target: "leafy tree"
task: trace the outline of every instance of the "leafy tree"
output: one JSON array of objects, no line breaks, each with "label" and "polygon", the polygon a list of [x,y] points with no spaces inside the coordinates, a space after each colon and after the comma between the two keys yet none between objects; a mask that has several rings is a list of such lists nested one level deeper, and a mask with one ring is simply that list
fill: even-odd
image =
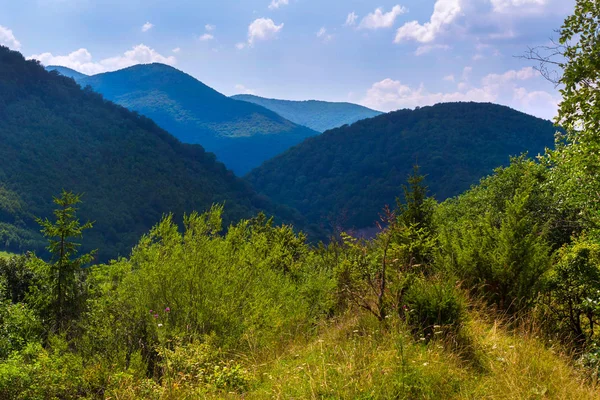
[{"label": "leafy tree", "polygon": [[597,338],[597,327],[600,322],[600,245],[592,239],[584,235],[576,239],[573,244],[565,246],[558,252],[556,266],[547,274],[546,291],[542,298],[546,326],[552,331],[556,331],[574,339],[578,344],[584,344]]},{"label": "leafy tree", "polygon": [[[567,18],[559,31],[560,39],[552,46],[532,49],[527,57],[540,62],[540,69],[546,77],[561,87],[562,100],[559,107],[558,117],[554,121],[565,130],[557,134],[556,150],[547,152],[546,160],[551,169],[551,178],[554,182],[555,187],[561,189],[557,194],[564,208],[574,208],[581,211],[581,218],[587,227],[597,227],[599,221],[600,181],[600,110],[600,3],[595,0],[577,0],[573,14]],[[560,70],[552,72],[552,67]]]},{"label": "leafy tree", "polygon": [[42,228],[41,232],[49,241],[48,249],[53,257],[51,272],[53,292],[53,307],[55,322],[55,329],[60,331],[65,328],[67,323],[72,316],[79,299],[78,277],[81,267],[89,263],[94,259],[95,251],[76,257],[80,244],[72,240],[83,237],[83,231],[93,227],[93,222],[81,224],[77,218],[75,206],[81,202],[81,196],[64,190],[59,197],[54,198],[54,203],[59,206],[54,212],[56,222],[45,219],[37,219]]}]

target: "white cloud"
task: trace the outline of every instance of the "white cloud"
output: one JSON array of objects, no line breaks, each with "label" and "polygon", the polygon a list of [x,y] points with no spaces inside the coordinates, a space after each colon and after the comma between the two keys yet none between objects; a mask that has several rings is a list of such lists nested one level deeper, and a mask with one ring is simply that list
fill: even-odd
[{"label": "white cloud", "polygon": [[236,83],[235,88],[238,94],[245,94],[256,95],[256,91],[252,89],[250,89],[241,84],[237,84]]},{"label": "white cloud", "polygon": [[282,6],[287,5],[289,4],[289,0],[272,0],[268,8],[271,9],[277,9]]},{"label": "white cloud", "polygon": [[372,29],[389,28],[393,26],[397,17],[409,11],[404,7],[399,5],[395,5],[390,12],[384,13],[383,8],[378,8],[373,12],[364,17],[359,25],[359,29]]},{"label": "white cloud", "polygon": [[209,32],[213,31],[217,28],[216,27],[215,25],[207,24],[205,26],[205,30]]},{"label": "white cloud", "polygon": [[405,24],[397,30],[395,42],[399,43],[405,40],[414,40],[423,43],[427,43],[432,42],[445,27],[455,21],[462,14],[461,0],[437,0],[434,7],[434,11],[429,22],[422,25],[417,21],[412,21]]},{"label": "white cloud", "polygon": [[327,29],[324,27],[322,27],[317,33],[316,35],[317,37],[322,39],[324,42],[328,42],[332,40],[333,39],[333,35],[327,33]]},{"label": "white cloud", "polygon": [[472,73],[473,69],[471,66],[467,66],[463,68],[462,77],[462,81],[467,82],[470,80],[470,77]]},{"label": "white cloud", "polygon": [[141,27],[142,32],[146,32],[153,28],[155,26],[152,23],[148,22],[147,22]]},{"label": "white cloud", "polygon": [[476,88],[463,92],[444,93],[440,92],[429,92],[422,83],[418,88],[413,88],[398,81],[394,80],[388,78],[374,84],[367,92],[366,96],[361,103],[366,106],[384,111],[389,111],[404,108],[412,108],[419,106],[431,105],[442,102],[470,101],[489,102],[495,101],[496,97],[484,89]]},{"label": "white cloud", "polygon": [[348,14],[345,24],[345,26],[353,26],[355,25],[358,18],[358,15],[354,12],[352,12]]},{"label": "white cloud", "polygon": [[21,48],[21,44],[16,38],[11,30],[7,28],[0,25],[0,45],[3,45],[8,47],[14,50],[18,50]]},{"label": "white cloud", "polygon": [[98,62],[94,62],[91,54],[87,49],[82,48],[65,56],[55,56],[51,53],[45,53],[28,57],[30,59],[36,59],[45,65],[56,65],[68,67],[89,75],[121,69],[138,64],[157,63],[172,65],[176,65],[176,58],[173,56],[165,57],[147,46],[140,44],[127,51],[122,55],[104,59]]},{"label": "white cloud", "polygon": [[502,85],[507,84],[511,82],[518,81],[522,81],[532,79],[540,76],[539,72],[537,72],[534,68],[530,67],[526,67],[519,70],[510,70],[502,74],[489,74],[483,78],[482,83],[485,85]]},{"label": "white cloud", "polygon": [[560,101],[560,98],[544,91],[528,91],[526,88],[518,87],[513,90],[513,100],[520,105],[520,108],[526,112],[533,115],[548,119],[552,119],[556,116]]},{"label": "white cloud", "polygon": [[176,49],[175,47],[172,51],[172,52],[177,54],[178,53],[182,50],[178,47]]},{"label": "white cloud", "polygon": [[503,13],[508,12],[516,8],[532,10],[536,9],[540,9],[548,4],[548,0],[490,0],[493,8],[493,11]]},{"label": "white cloud", "polygon": [[276,37],[277,33],[283,29],[284,24],[276,25],[272,19],[260,18],[254,21],[249,25],[248,32],[248,43],[251,47],[256,40],[267,40]]},{"label": "white cloud", "polygon": [[199,38],[200,41],[209,41],[214,39],[214,36],[212,34],[206,33],[202,35]]},{"label": "white cloud", "polygon": [[[472,68],[468,67],[463,70],[463,80],[457,84],[457,90],[449,92],[436,92],[428,91],[423,84],[415,88],[396,80],[387,79],[374,83],[368,90],[361,102],[365,106],[385,111],[431,105],[442,102],[470,101],[483,102],[493,102],[510,106],[521,111],[547,119],[552,119],[556,114],[559,101],[559,96],[543,90],[531,90],[523,87],[520,83],[539,77],[535,70],[528,68],[524,68],[520,70],[511,70],[501,74],[490,74],[482,78],[479,86],[472,86],[468,83],[468,79],[472,72]],[[454,75],[447,75],[443,79],[450,82],[456,81]]]},{"label": "white cloud", "polygon": [[240,42],[235,45],[238,50],[241,50],[245,48],[246,47],[246,43]]},{"label": "white cloud", "polygon": [[438,45],[427,45],[419,46],[415,52],[415,56],[420,56],[426,54],[427,54],[434,50],[439,50],[446,51],[452,48],[448,45],[436,44]]},{"label": "white cloud", "polygon": [[91,75],[99,73],[106,72],[106,68],[101,64],[93,62],[91,53],[84,47],[65,56],[55,56],[51,53],[44,53],[30,56],[29,58],[38,60],[43,64],[47,66],[50,65],[55,65],[64,66],[76,70],[85,74]]}]

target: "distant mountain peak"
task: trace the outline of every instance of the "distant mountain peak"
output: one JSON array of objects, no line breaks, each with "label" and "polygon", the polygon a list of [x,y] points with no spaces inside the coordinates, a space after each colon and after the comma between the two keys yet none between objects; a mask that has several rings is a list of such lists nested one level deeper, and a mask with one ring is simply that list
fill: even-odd
[{"label": "distant mountain peak", "polygon": [[88,85],[108,99],[127,108],[138,112],[152,119],[160,126],[170,132],[183,142],[202,145],[208,150],[215,153],[217,157],[236,173],[241,175],[246,173],[266,160],[319,133],[306,127],[297,125],[265,107],[247,102],[236,101],[216,91],[194,77],[166,64],[154,63],[137,65],[116,71],[99,74],[78,80],[79,85]]},{"label": "distant mountain peak", "polygon": [[382,114],[381,112],[362,106],[356,104],[345,102],[331,102],[316,100],[304,100],[300,101],[272,99],[260,97],[255,95],[243,94],[232,96],[232,98],[237,100],[244,101],[260,105],[273,111],[287,119],[300,125],[306,126],[317,131],[322,132],[345,125],[349,125],[363,119],[371,118]]},{"label": "distant mountain peak", "polygon": [[50,65],[52,66],[47,66],[44,68],[48,71],[55,71],[64,76],[72,78],[76,80],[77,81],[84,78],[88,77],[89,76],[73,69],[67,67],[54,65]]}]

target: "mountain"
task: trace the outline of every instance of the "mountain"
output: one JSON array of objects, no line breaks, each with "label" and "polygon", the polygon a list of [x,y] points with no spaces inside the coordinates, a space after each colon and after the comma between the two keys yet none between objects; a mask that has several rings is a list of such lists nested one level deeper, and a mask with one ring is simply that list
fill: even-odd
[{"label": "mountain", "polygon": [[253,103],[264,107],[272,111],[297,124],[305,126],[319,132],[322,132],[345,125],[350,125],[360,120],[375,117],[383,113],[362,106],[350,103],[329,102],[312,100],[306,101],[294,101],[270,99],[245,94],[232,96],[234,99]]},{"label": "mountain", "polygon": [[209,151],[214,152],[218,159],[239,175],[244,174],[264,161],[284,151],[307,138],[318,133],[305,127],[300,126],[263,107],[250,103],[237,101],[221,94],[194,78],[172,67],[161,64],[148,64],[135,66],[114,72],[100,74],[78,80],[82,87],[89,85],[106,98],[131,110],[136,111],[152,119],[160,126],[185,143],[200,144]]},{"label": "mountain", "polygon": [[310,222],[325,225],[335,223],[347,229],[372,227],[384,205],[394,205],[415,162],[421,167],[421,172],[427,175],[426,182],[435,198],[442,200],[461,193],[499,166],[508,164],[509,156],[529,152],[533,157],[553,145],[555,129],[551,122],[536,118],[503,106],[486,103],[448,103],[412,110],[402,110],[358,122],[352,125],[332,130],[310,139],[267,162],[250,173],[246,178],[257,189],[276,201],[297,208]]},{"label": "mountain", "polygon": [[89,76],[74,70],[66,67],[60,66],[47,66],[45,69],[50,72],[55,71],[64,76],[72,78],[76,80],[77,81],[87,77]]},{"label": "mountain", "polygon": [[21,54],[0,46],[0,183],[0,243],[10,251],[43,250],[38,226],[33,217],[50,217],[54,208],[52,199],[64,189],[84,194],[79,216],[96,222],[93,229],[86,233],[83,249],[99,248],[100,259],[129,254],[131,248],[163,215],[173,212],[177,221],[186,212],[206,210],[214,203],[225,203],[226,223],[254,215],[260,209],[283,216],[287,211],[276,207],[263,197],[258,195],[245,183],[198,145],[183,144],[149,119],[110,102],[91,90],[84,90],[71,79],[46,71],[37,61],[26,61]]}]

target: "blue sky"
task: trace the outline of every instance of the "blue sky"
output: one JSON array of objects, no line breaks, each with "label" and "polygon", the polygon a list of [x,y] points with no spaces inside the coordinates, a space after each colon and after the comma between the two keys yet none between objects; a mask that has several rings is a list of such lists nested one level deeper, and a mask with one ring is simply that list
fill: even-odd
[{"label": "blue sky", "polygon": [[533,70],[534,63],[517,57],[533,46],[546,44],[573,8],[574,0],[202,0],[0,0],[0,43],[22,52],[26,57],[39,59],[45,64],[60,64],[90,74],[118,69],[139,63],[160,62],[170,64],[190,74],[224,94],[251,93],[267,97],[299,100],[314,99],[355,102],[384,111],[432,104],[444,101],[489,101],[504,104],[544,118],[552,118],[560,98],[556,89]]}]

